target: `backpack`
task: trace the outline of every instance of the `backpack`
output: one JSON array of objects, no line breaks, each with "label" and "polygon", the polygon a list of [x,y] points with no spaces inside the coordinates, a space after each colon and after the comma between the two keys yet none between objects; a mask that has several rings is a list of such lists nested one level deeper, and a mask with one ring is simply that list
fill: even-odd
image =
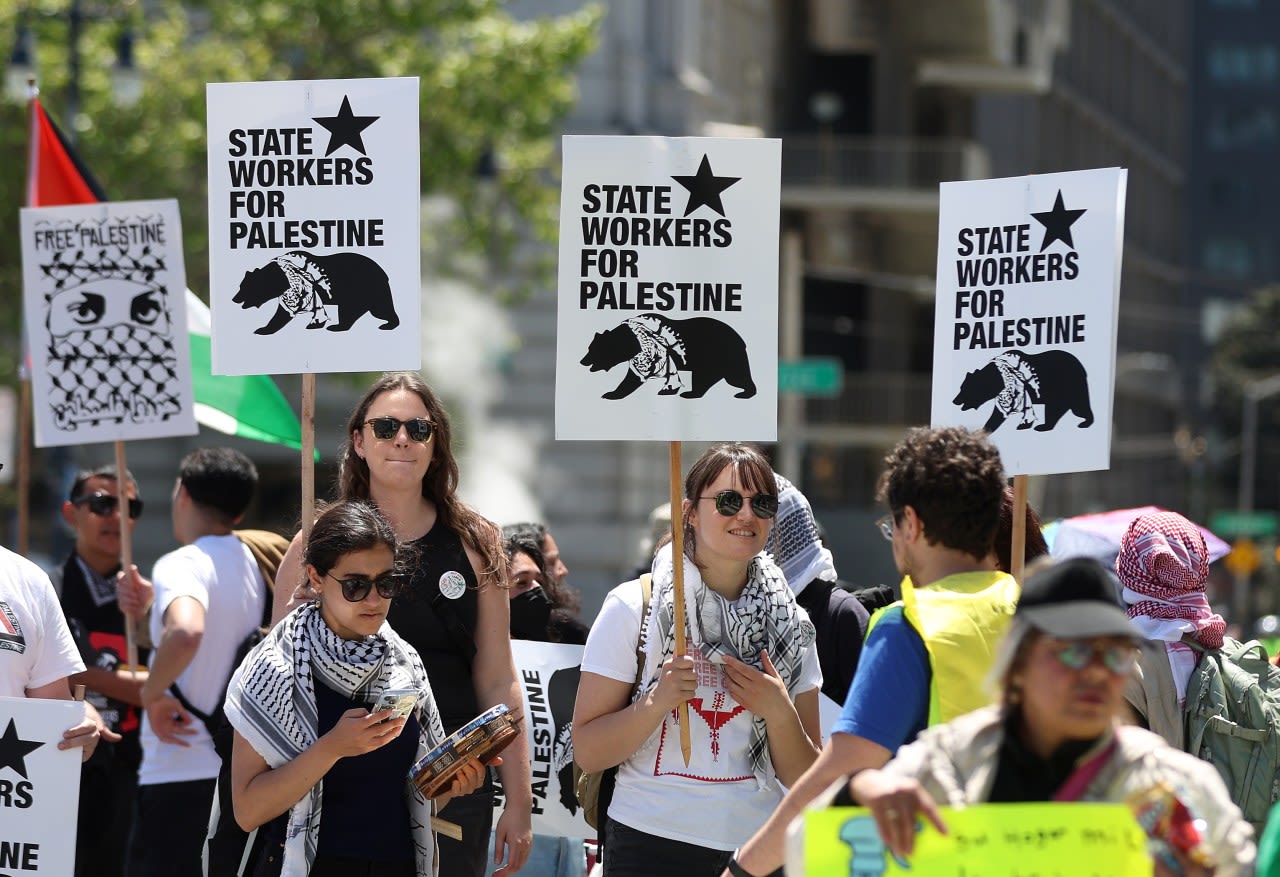
[{"label": "backpack", "polygon": [[[583,809],[583,816],[588,825],[597,829],[597,837],[603,841],[607,819],[607,810],[613,794],[617,766],[598,771],[583,771],[575,760],[572,767],[576,799]],[[647,617],[652,593],[652,576],[647,573],[639,577],[642,595],[641,630]],[[638,634],[636,654],[637,660],[636,680],[632,689],[632,698],[640,683],[639,677],[643,670],[645,656],[640,645],[640,638]]]},{"label": "backpack", "polygon": [[1280,668],[1271,664],[1265,648],[1255,640],[1243,644],[1227,636],[1221,649],[1206,649],[1190,639],[1183,640],[1202,655],[1188,682],[1183,716],[1187,751],[1213,764],[1221,775],[1233,801],[1258,832],[1265,823],[1272,805],[1280,796]]}]

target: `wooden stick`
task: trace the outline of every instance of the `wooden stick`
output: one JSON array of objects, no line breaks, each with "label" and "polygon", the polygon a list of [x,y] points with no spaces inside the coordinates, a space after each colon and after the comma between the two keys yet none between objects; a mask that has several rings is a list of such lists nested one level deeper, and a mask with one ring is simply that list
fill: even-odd
[{"label": "wooden stick", "polygon": [[[118,439],[114,444],[119,516],[120,520],[120,551],[121,569],[126,576],[130,575],[133,562],[130,519],[128,515],[128,501],[127,496],[129,480],[126,462],[125,443]],[[137,679],[138,653],[135,621],[131,616],[125,615],[125,626],[127,657],[131,679]]]},{"label": "wooden stick", "polygon": [[302,376],[302,392],[300,424],[301,428],[301,527],[304,540],[309,537],[315,514],[315,485],[314,466],[316,374],[305,372]]},{"label": "wooden stick", "polygon": [[84,700],[86,693],[86,686],[82,683],[77,683],[72,686],[73,700],[80,702]]},{"label": "wooden stick", "polygon": [[1011,554],[1010,573],[1018,582],[1022,581],[1025,562],[1028,475],[1016,475],[1013,479],[1013,495]]},{"label": "wooden stick", "polygon": [[24,557],[29,555],[30,489],[32,418],[31,379],[25,378],[20,381],[20,389],[18,419],[18,459],[15,483],[17,494],[18,510],[17,535],[16,544],[18,553]]},{"label": "wooden stick", "polygon": [[[670,472],[670,494],[674,572],[674,652],[678,657],[686,654],[685,610],[683,565],[684,557],[684,538],[681,487],[681,442],[672,440],[669,444]],[[680,728],[680,743],[685,765],[689,765],[691,754],[690,722],[687,701],[678,706],[678,721]]]},{"label": "wooden stick", "polygon": [[430,819],[432,830],[438,833],[459,841],[463,840],[463,832],[462,827],[458,824],[433,815]]}]

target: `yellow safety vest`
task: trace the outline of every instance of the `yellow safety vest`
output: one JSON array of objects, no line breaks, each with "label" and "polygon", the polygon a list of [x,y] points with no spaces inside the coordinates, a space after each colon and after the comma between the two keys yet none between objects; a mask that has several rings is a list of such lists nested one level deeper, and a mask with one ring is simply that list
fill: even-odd
[{"label": "yellow safety vest", "polygon": [[[979,571],[948,576],[923,589],[914,587],[909,577],[904,577],[901,586],[904,619],[920,634],[929,658],[931,675],[928,726],[936,725],[990,704],[985,684],[999,643],[1008,627],[1020,593],[1020,588],[1014,577],[999,571]],[[867,635],[878,619],[882,608],[872,619]]]}]

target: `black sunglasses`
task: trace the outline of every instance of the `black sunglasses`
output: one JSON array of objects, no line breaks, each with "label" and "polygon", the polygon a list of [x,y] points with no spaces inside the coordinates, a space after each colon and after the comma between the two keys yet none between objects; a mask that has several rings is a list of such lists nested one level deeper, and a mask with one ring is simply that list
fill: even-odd
[{"label": "black sunglasses", "polygon": [[[72,500],[72,504],[77,506],[84,505],[94,516],[109,516],[115,514],[119,505],[119,497],[99,492]],[[128,516],[132,519],[140,518],[143,508],[143,502],[136,498],[132,498],[128,500]]]},{"label": "black sunglasses", "polygon": [[[717,512],[722,516],[731,517],[739,513],[743,505],[744,497],[740,492],[731,489],[722,491],[713,496],[704,496],[699,499],[714,499]],[[772,494],[758,493],[750,498],[750,506],[756,517],[763,519],[773,518],[778,512],[778,497]]]},{"label": "black sunglasses", "polygon": [[370,426],[375,437],[379,440],[391,440],[396,436],[403,425],[406,429],[409,437],[413,442],[426,443],[432,436],[434,424],[426,418],[414,418],[405,421],[389,416],[383,416],[368,420],[364,423]]},{"label": "black sunglasses", "polygon": [[330,573],[325,574],[339,583],[345,600],[349,602],[356,603],[364,601],[372,589],[376,588],[378,595],[385,599],[393,599],[401,588],[401,580],[399,576],[394,574],[387,574],[374,580],[368,579],[339,579]]}]

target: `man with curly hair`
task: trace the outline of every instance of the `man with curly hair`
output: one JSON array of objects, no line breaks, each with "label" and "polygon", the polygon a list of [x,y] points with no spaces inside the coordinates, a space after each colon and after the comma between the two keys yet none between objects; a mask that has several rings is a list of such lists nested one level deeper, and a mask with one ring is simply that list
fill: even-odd
[{"label": "man with curly hair", "polygon": [[834,782],[862,769],[883,767],[901,745],[911,742],[922,729],[986,705],[983,683],[994,658],[994,651],[1012,616],[1020,590],[1012,577],[995,569],[993,548],[1006,480],[997,450],[983,435],[959,428],[916,428],[886,456],[877,494],[890,512],[876,524],[891,544],[895,563],[903,577],[902,598],[873,616],[860,661],[841,715],[818,759],[794,786],[766,824],[738,852],[725,873],[735,876],[769,874],[783,864],[785,829],[801,810]]}]

